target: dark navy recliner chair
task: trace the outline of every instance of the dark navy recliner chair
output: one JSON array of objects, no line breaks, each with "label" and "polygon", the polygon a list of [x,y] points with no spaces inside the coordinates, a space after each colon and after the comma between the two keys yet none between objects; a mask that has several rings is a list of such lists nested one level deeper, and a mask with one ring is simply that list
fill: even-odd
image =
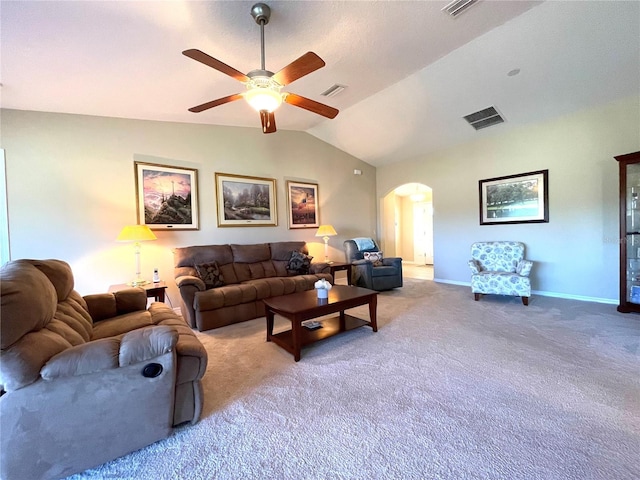
[{"label": "dark navy recliner chair", "polygon": [[388,290],[403,286],[402,269],[402,258],[398,257],[394,257],[384,258],[383,253],[372,238],[360,237],[344,241],[344,245],[346,262],[352,264],[352,273],[351,284],[354,285],[378,291]]}]

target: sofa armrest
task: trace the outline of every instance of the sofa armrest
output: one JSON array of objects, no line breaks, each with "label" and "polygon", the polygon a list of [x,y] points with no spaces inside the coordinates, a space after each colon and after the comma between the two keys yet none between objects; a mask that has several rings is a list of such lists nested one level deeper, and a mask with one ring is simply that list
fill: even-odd
[{"label": "sofa armrest", "polygon": [[41,375],[44,380],[53,380],[58,378],[83,375],[116,368],[150,360],[173,350],[178,339],[178,334],[176,330],[167,326],[155,326],[135,330],[118,337],[107,338],[93,341],[70,348],[52,357],[41,370]]},{"label": "sofa armrest", "polygon": [[186,275],[184,276],[180,276],[175,278],[176,283],[179,288],[190,286],[194,286],[198,291],[202,291],[206,290],[206,286],[203,280],[195,276],[190,276]]},{"label": "sofa armrest", "polygon": [[200,278],[189,275],[184,275],[174,278],[179,289],[181,300],[181,308],[183,316],[192,328],[196,328],[196,316],[194,306],[195,294],[206,290],[206,286]]},{"label": "sofa armrest", "polygon": [[330,272],[330,268],[329,263],[323,262],[317,262],[315,263],[311,263],[310,268],[310,273],[313,274],[324,273],[328,273]]},{"label": "sofa armrest", "polygon": [[138,287],[133,287],[116,292],[88,295],[83,297],[87,305],[88,311],[94,322],[114,317],[120,315],[146,309],[147,297],[145,290]]},{"label": "sofa armrest", "polygon": [[468,265],[473,275],[479,274],[482,270],[482,269],[478,261],[474,259],[472,259],[468,261]]},{"label": "sofa armrest", "polygon": [[518,262],[516,269],[516,273],[519,275],[528,277],[531,271],[533,265],[533,261],[525,260],[523,259]]}]

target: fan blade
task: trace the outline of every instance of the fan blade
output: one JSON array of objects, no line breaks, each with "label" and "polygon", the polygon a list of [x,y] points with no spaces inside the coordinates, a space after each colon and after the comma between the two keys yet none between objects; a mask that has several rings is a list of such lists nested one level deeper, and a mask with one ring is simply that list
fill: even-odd
[{"label": "fan blade", "polygon": [[241,82],[246,82],[250,80],[250,78],[241,72],[197,49],[191,49],[181,52],[186,56],[217,70],[236,79]]},{"label": "fan blade", "polygon": [[261,120],[263,131],[266,134],[276,132],[275,116],[273,112],[270,113],[263,109],[260,113]]},{"label": "fan blade", "polygon": [[299,107],[331,119],[335,118],[339,112],[337,109],[301,96],[293,93],[287,93],[284,97],[284,101],[289,104]]},{"label": "fan blade", "polygon": [[280,85],[285,86],[306,75],[325,66],[325,63],[319,56],[312,52],[308,52],[303,55],[273,75],[272,79],[279,83]]},{"label": "fan blade", "polygon": [[234,94],[226,97],[221,98],[187,109],[192,112],[198,113],[211,108],[244,98],[242,94]]}]

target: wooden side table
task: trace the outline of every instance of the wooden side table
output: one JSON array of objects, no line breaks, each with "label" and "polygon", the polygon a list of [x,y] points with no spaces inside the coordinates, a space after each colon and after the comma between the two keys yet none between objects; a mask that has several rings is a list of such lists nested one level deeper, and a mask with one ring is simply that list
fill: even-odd
[{"label": "wooden side table", "polygon": [[338,262],[334,262],[329,264],[330,272],[333,277],[335,282],[335,272],[340,271],[347,271],[347,284],[351,286],[351,280],[352,266],[350,263]]},{"label": "wooden side table", "polygon": [[[144,285],[139,285],[138,287],[145,289],[148,298],[155,298],[156,301],[161,302],[165,302],[165,291],[167,287],[166,283],[163,281],[155,283],[148,283]],[[111,293],[125,289],[130,288],[135,288],[128,284],[118,284],[116,285],[111,285],[108,290],[109,293]]]}]

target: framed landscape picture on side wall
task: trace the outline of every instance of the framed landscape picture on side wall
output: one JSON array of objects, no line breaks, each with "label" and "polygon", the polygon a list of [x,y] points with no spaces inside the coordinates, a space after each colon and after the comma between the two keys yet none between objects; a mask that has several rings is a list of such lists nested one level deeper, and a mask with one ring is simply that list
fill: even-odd
[{"label": "framed landscape picture on side wall", "polygon": [[136,161],[134,164],[138,223],[146,225],[153,230],[198,230],[198,201],[197,170],[188,168],[161,165]]},{"label": "framed landscape picture on side wall", "polygon": [[289,229],[310,228],[317,228],[319,225],[318,184],[287,181],[288,214],[289,218]]},{"label": "framed landscape picture on side wall", "polygon": [[549,223],[548,184],[548,170],[542,170],[533,172],[494,178],[479,181],[480,211],[480,225],[512,224],[523,223]]},{"label": "framed landscape picture on side wall", "polygon": [[215,177],[218,226],[222,227],[271,226],[277,226],[276,179],[228,174],[216,172]]}]

